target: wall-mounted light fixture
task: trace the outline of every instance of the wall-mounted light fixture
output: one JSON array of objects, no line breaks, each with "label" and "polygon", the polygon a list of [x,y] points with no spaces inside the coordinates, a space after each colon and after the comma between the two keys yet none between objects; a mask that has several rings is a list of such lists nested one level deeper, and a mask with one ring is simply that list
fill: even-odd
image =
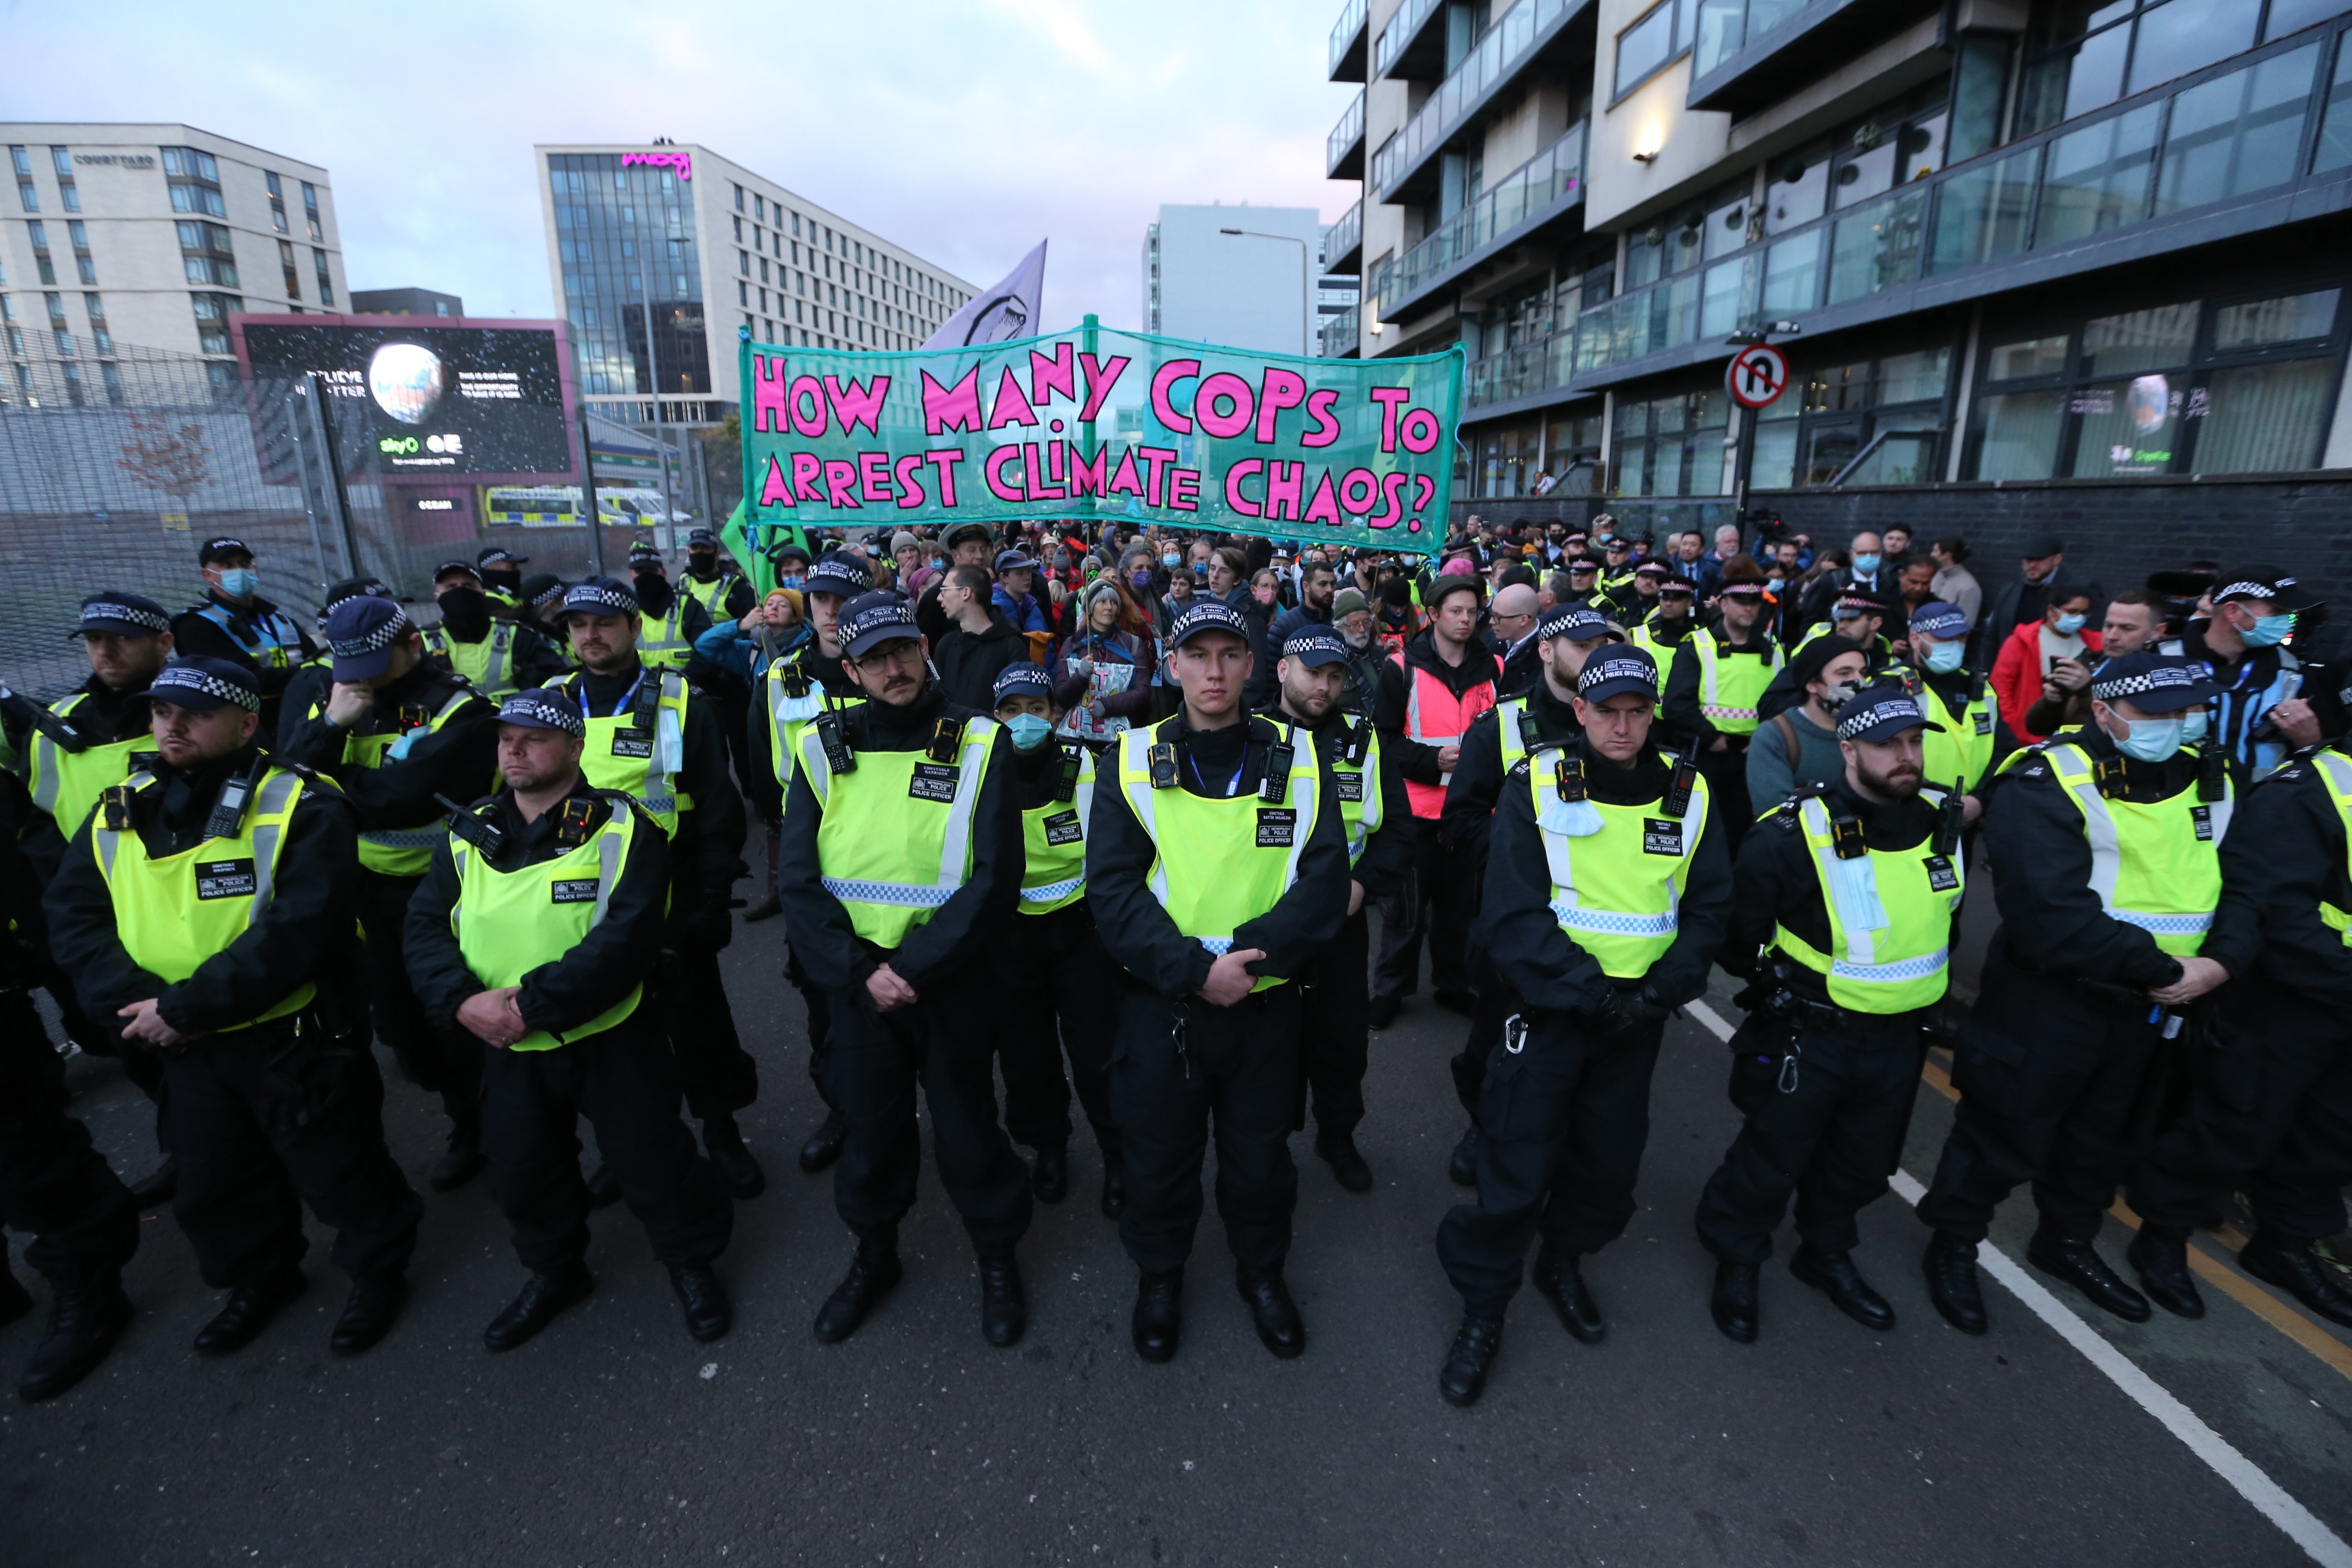
[{"label": "wall-mounted light fixture", "polygon": [[1644,126],[1639,134],[1632,157],[1637,162],[1646,164],[1654,162],[1661,153],[1664,137],[1664,129],[1655,125]]}]

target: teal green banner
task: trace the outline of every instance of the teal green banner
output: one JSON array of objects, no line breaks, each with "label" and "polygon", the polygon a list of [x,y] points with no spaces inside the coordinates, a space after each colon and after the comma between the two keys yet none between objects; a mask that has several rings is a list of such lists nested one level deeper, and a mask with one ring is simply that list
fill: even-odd
[{"label": "teal green banner", "polygon": [[761,542],[778,526],[859,530],[960,521],[1114,517],[1177,527],[1436,554],[1445,533],[1465,361],[1459,350],[1430,356],[1356,361],[1262,353],[1088,326],[1065,332],[945,352],[854,353],[741,342],[745,523]]}]

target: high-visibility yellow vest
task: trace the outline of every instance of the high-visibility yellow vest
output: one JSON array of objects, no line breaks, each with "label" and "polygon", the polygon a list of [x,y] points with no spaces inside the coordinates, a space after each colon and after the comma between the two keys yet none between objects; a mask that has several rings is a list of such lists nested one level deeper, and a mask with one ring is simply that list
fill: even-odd
[{"label": "high-visibility yellow vest", "polygon": [[2196,954],[2211,925],[2221,887],[2218,849],[2231,819],[2235,795],[2225,775],[2222,801],[2200,803],[2194,784],[2161,802],[2140,803],[2107,798],[2097,789],[2097,761],[2075,742],[2053,742],[2042,752],[2069,801],[2081,812],[2093,858],[2091,886],[2109,917],[2148,931],[2161,950],[2180,958]]},{"label": "high-visibility yellow vest", "polygon": [[[194,608],[194,613],[215,625],[236,643],[247,659],[259,670],[291,668],[301,651],[301,634],[289,618],[278,612],[236,613],[210,599]],[[240,634],[235,623],[241,618],[250,630],[250,636]]]},{"label": "high-visibility yellow vest", "polygon": [[773,660],[762,675],[761,704],[766,716],[772,772],[786,798],[803,733],[828,706],[844,715],[865,703],[864,696],[832,697],[802,658]]},{"label": "high-visibility yellow vest", "polygon": [[1672,642],[1661,642],[1657,631],[1658,613],[1654,610],[1628,633],[1629,642],[1648,651],[1663,664],[1675,647],[1696,636],[1693,623],[1687,616],[1679,622],[1676,628],[1680,635]]},{"label": "high-visibility yellow vest", "polygon": [[1929,781],[1966,795],[1987,780],[1995,744],[1995,704],[1988,693],[1973,690],[1957,714],[1947,700],[1913,670],[1897,666],[1886,673],[1900,674],[1929,719],[1942,728],[1923,731],[1923,776]]},{"label": "high-visibility yellow vest", "polygon": [[[1789,958],[1823,977],[1830,1001],[1853,1012],[1877,1015],[1898,1014],[1930,1005],[1944,996],[1948,979],[1950,921],[1963,894],[1964,868],[1958,859],[1937,854],[1933,836],[1908,851],[1871,850],[1849,859],[1837,856],[1830,814],[1819,796],[1810,796],[1777,808],[1795,811],[1811,855],[1828,915],[1832,952],[1823,952],[1781,925],[1774,933],[1774,945]],[[1927,787],[1922,795],[1940,798],[1941,791]]]},{"label": "high-visibility yellow vest", "polygon": [[702,605],[713,626],[734,617],[727,615],[725,605],[734,584],[741,579],[740,574],[723,570],[718,577],[706,583],[689,574],[683,575],[675,591]]},{"label": "high-visibility yellow vest", "polygon": [[683,631],[684,610],[694,600],[682,594],[676,594],[667,614],[657,617],[647,614],[641,617],[639,636],[635,648],[642,664],[656,669],[683,669],[688,663],[693,652],[691,641]]},{"label": "high-visibility yellow vest", "polygon": [[[692,798],[676,787],[676,776],[683,765],[683,739],[689,693],[684,676],[674,669],[641,669],[639,685],[616,713],[599,715],[588,711],[583,700],[585,675],[572,675],[544,689],[560,700],[581,707],[587,729],[581,759],[582,772],[593,787],[628,794],[668,835],[676,834],[679,814],[693,807]],[[654,679],[656,693],[648,716],[642,696],[644,679]]]},{"label": "high-visibility yellow vest", "polygon": [[[625,800],[608,800],[612,814],[593,837],[556,858],[505,873],[489,867],[477,849],[451,832],[446,837],[459,884],[458,898],[450,911],[450,927],[469,970],[490,990],[520,984],[526,974],[569,953],[606,915],[612,892],[625,865],[635,828],[635,814]],[[642,999],[642,985],[608,1009],[561,1038],[543,1030],[530,1030],[509,1049],[530,1051],[551,1049],[604,1032],[631,1016]]]},{"label": "high-visibility yellow vest", "polygon": [[1750,735],[1759,727],[1760,698],[1784,663],[1784,655],[1775,645],[1767,658],[1725,648],[1712,630],[1696,634],[1688,642],[1700,667],[1699,697],[1701,713],[1717,732],[1727,735]]},{"label": "high-visibility yellow vest", "polygon": [[803,731],[799,763],[824,816],[816,836],[823,886],[845,908],[856,935],[882,949],[895,950],[968,881],[973,863],[972,827],[992,746],[1001,728],[993,720],[977,717],[965,721],[954,763],[933,763],[927,752],[858,751],[852,771],[835,775],[814,727]]},{"label": "high-visibility yellow vest", "polygon": [[[363,868],[391,876],[421,876],[429,868],[432,847],[444,837],[446,830],[438,821],[412,828],[362,830],[358,836],[358,857]],[[414,725],[399,732],[363,736],[346,734],[343,759],[347,764],[380,769],[391,759],[394,748],[438,731],[460,709],[479,699],[468,689],[455,690],[422,725]]]},{"label": "high-visibility yellow vest", "polygon": [[[111,901],[118,938],[134,964],[171,984],[184,982],[260,921],[272,901],[275,874],[289,822],[306,783],[292,771],[268,766],[256,784],[236,837],[207,837],[184,851],[152,858],[135,828],[110,828],[102,816],[92,825],[91,851]],[[234,1030],[295,1013],[312,1002],[316,986],[306,980],[256,1016],[227,1027]],[[158,787],[152,775],[142,772],[127,781],[134,795]]]},{"label": "high-visibility yellow vest", "polygon": [[[2334,746],[2314,752],[2309,759],[2324,783],[2346,832],[2347,869],[2352,871],[2352,761]],[[2352,947],[2352,912],[2323,900],[2319,912],[2324,923],[2339,933],[2347,947]]]},{"label": "high-visibility yellow vest", "polygon": [[488,698],[498,699],[518,689],[512,668],[511,652],[518,627],[510,621],[494,621],[488,636],[477,642],[467,642],[449,635],[446,626],[434,626],[422,633],[427,654],[439,656],[454,672],[465,676],[475,690]]},{"label": "high-visibility yellow vest", "polygon": [[[1292,758],[1278,805],[1255,793],[1218,799],[1201,796],[1179,787],[1153,789],[1148,754],[1163,732],[1172,738],[1182,721],[1180,715],[1149,729],[1129,730],[1118,736],[1118,773],[1121,790],[1156,849],[1147,885],[1181,931],[1217,956],[1229,952],[1238,927],[1270,911],[1297,879],[1299,860],[1313,835],[1320,803],[1320,761],[1312,739],[1286,727]],[[1276,977],[1258,977],[1254,991],[1284,983]]]},{"label": "high-visibility yellow vest", "polygon": [[[1090,828],[1095,770],[1081,764],[1071,801],[1053,799],[1023,811],[1024,868],[1019,896],[1019,910],[1022,914],[1039,915],[1066,907],[1086,896],[1085,861],[1087,836]],[[1073,758],[1082,764],[1087,760],[1084,747],[1072,744],[1060,747],[1064,767]]]},{"label": "high-visibility yellow vest", "polygon": [[[1547,745],[1530,755],[1528,775],[1534,811],[1550,876],[1552,911],[1562,931],[1613,979],[1639,979],[1669,950],[1678,929],[1678,906],[1707,816],[1708,792],[1703,778],[1695,777],[1690,799],[1680,817],[1664,816],[1665,799],[1633,806],[1559,799],[1557,765],[1561,749]],[[1661,759],[1673,769],[1676,759],[1662,752]]]},{"label": "high-visibility yellow vest", "polygon": [[[1384,806],[1380,783],[1381,755],[1378,731],[1368,716],[1340,725],[1345,738],[1334,752],[1331,763],[1351,867],[1360,861],[1371,836],[1383,825]],[[1365,749],[1360,762],[1349,763],[1346,756],[1360,735]]]},{"label": "high-visibility yellow vest", "polygon": [[[34,805],[52,817],[61,834],[69,839],[90,816],[102,790],[124,781],[142,766],[137,754],[155,752],[152,733],[142,731],[124,741],[89,743],[79,752],[69,751],[36,727],[31,733],[26,783]],[[51,712],[66,720],[87,700],[88,692],[76,692],[50,705]]]}]

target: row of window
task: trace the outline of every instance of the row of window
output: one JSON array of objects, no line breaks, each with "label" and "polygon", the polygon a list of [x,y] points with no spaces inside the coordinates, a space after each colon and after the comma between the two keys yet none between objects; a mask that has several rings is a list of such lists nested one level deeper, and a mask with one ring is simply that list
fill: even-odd
[{"label": "row of window", "polygon": [[[173,147],[160,150],[173,211],[224,218],[227,216],[215,156],[194,148]],[[49,149],[62,210],[69,214],[82,211],[68,147],[53,146]],[[40,212],[38,193],[33,178],[33,161],[28,147],[14,144],[9,149],[22,210],[28,214]],[[272,226],[281,235],[290,232],[280,174],[265,171]],[[299,184],[309,237],[315,244],[323,244],[323,225],[315,185],[306,181]]]},{"label": "row of window", "polygon": [[[59,358],[75,358],[74,334],[70,329],[62,295],[54,291],[42,294],[46,321]],[[0,293],[0,332],[4,332],[7,352],[15,357],[25,357],[27,353],[24,324],[19,317],[16,297]],[[114,351],[101,295],[92,292],[82,295],[89,336],[99,354],[111,354]]]},{"label": "row of window", "polygon": [[[829,258],[837,256],[850,269],[845,280],[892,300],[891,289],[898,289],[893,302],[927,310],[934,304],[944,308],[932,312],[943,317],[968,301],[969,296],[947,283],[814,219],[807,219],[804,233],[803,215],[788,211],[781,202],[771,203],[763,195],[734,184],[735,240],[740,247],[743,239],[741,216],[748,213],[753,220],[755,248],[762,235],[760,226],[772,224],[781,242],[787,221],[794,240],[807,240],[814,260],[824,262],[825,276],[833,276]],[[814,256],[821,241],[824,257]],[[795,263],[801,261],[797,247],[793,254]]]},{"label": "row of window", "polygon": [[[58,283],[58,263],[52,251],[49,232],[44,219],[26,220],[27,236],[33,252],[38,281],[46,287]],[[78,280],[86,287],[95,286],[98,280],[85,222],[69,219],[67,226]],[[5,275],[0,275],[0,283],[5,283]]]}]

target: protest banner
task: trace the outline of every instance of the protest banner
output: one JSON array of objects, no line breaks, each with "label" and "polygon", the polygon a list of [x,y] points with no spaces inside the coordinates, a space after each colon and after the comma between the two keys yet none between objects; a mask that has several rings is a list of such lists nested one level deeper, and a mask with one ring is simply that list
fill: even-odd
[{"label": "protest banner", "polygon": [[1183,528],[1435,555],[1445,533],[1465,365],[1462,353],[1365,361],[1318,359],[1233,349],[1100,328],[1091,319],[1076,331],[942,352],[851,353],[740,342],[745,519],[756,536],[779,526],[865,530],[961,521],[1115,517]]}]

